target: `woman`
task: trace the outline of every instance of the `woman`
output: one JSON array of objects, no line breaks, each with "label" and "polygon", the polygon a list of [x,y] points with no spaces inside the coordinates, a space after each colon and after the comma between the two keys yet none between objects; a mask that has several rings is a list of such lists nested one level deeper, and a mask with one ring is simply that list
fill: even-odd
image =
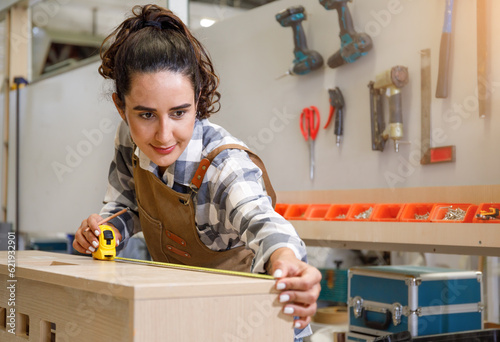
[{"label": "woman", "polygon": [[96,222],[127,207],[132,209],[107,223],[114,228],[120,247],[137,231],[143,231],[148,249],[153,260],[208,267],[273,274],[277,279],[276,288],[281,291],[279,299],[284,305],[283,313],[295,316],[294,327],[303,331],[297,334],[298,338],[308,335],[311,316],[315,313],[321,275],[318,270],[306,263],[305,247],[292,226],[273,210],[274,194],[262,162],[239,141],[222,128],[209,122],[207,117],[218,111],[220,94],[216,91],[219,81],[207,52],[178,17],[168,10],[154,5],[133,8],[133,16],[125,20],[104,42],[101,51],[102,64],[98,70],[103,77],[114,81],[113,101],[123,121],[119,126],[115,143],[115,156],[110,168],[108,189],[105,198],[105,205],[99,214],[93,214],[83,221],[76,233],[73,245],[78,252],[91,254],[98,245],[99,228]]}]

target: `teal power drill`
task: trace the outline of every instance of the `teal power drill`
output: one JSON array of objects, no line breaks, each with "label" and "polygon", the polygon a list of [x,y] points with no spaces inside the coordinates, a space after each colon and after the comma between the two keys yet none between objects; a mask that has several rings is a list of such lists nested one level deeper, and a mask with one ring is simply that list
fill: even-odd
[{"label": "teal power drill", "polygon": [[292,67],[289,69],[288,74],[295,75],[304,75],[323,66],[323,58],[318,52],[308,49],[305,34],[302,25],[302,21],[306,19],[305,10],[303,6],[293,6],[295,7],[290,7],[276,14],[275,19],[284,27],[292,27],[295,47],[294,52],[295,59],[294,59]]},{"label": "teal power drill", "polygon": [[336,9],[338,13],[338,17],[340,28],[341,47],[337,52],[328,59],[327,63],[330,68],[335,68],[347,63],[353,63],[361,57],[367,54],[369,50],[371,50],[373,45],[371,37],[365,33],[359,33],[354,30],[353,21],[348,7],[347,6],[347,2],[352,0],[320,0],[320,4],[328,10]]}]

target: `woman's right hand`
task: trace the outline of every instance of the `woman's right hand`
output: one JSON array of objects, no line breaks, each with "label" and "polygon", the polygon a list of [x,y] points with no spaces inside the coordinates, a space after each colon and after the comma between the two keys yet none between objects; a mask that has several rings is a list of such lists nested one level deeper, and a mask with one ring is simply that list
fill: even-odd
[{"label": "woman's right hand", "polygon": [[[75,234],[75,238],[73,242],[73,248],[77,251],[83,254],[90,254],[96,251],[99,245],[99,241],[98,237],[101,232],[98,223],[104,219],[99,214],[91,214],[87,219],[83,220],[80,226],[77,230]],[[112,227],[115,233],[116,246],[118,246],[122,238],[121,234],[118,229],[108,222],[105,224]]]}]

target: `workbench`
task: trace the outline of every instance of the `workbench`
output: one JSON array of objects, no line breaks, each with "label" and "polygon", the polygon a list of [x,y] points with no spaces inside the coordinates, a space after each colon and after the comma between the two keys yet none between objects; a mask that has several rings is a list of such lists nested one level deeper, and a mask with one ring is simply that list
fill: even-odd
[{"label": "workbench", "polygon": [[[35,251],[15,251],[15,270],[9,265],[7,252],[0,252],[0,341],[58,341],[177,341],[274,341],[293,342],[292,318],[281,313],[282,306],[278,301],[273,280],[167,268],[127,262],[94,260],[90,257]],[[10,333],[12,320],[9,316],[12,308],[15,308],[15,335]]]}]

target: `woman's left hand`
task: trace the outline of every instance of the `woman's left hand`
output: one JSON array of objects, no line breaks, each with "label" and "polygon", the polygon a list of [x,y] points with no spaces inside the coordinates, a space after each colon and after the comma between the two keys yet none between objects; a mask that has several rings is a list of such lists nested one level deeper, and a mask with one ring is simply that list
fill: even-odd
[{"label": "woman's left hand", "polygon": [[320,286],[321,274],[318,269],[296,258],[294,252],[288,248],[279,248],[271,255],[268,265],[268,272],[278,279],[276,282],[276,289],[282,291],[279,296],[279,301],[284,304],[283,313],[299,318],[294,320],[294,327],[302,329],[306,327],[311,321],[311,317],[315,314],[317,306],[316,302],[320,292]]}]

